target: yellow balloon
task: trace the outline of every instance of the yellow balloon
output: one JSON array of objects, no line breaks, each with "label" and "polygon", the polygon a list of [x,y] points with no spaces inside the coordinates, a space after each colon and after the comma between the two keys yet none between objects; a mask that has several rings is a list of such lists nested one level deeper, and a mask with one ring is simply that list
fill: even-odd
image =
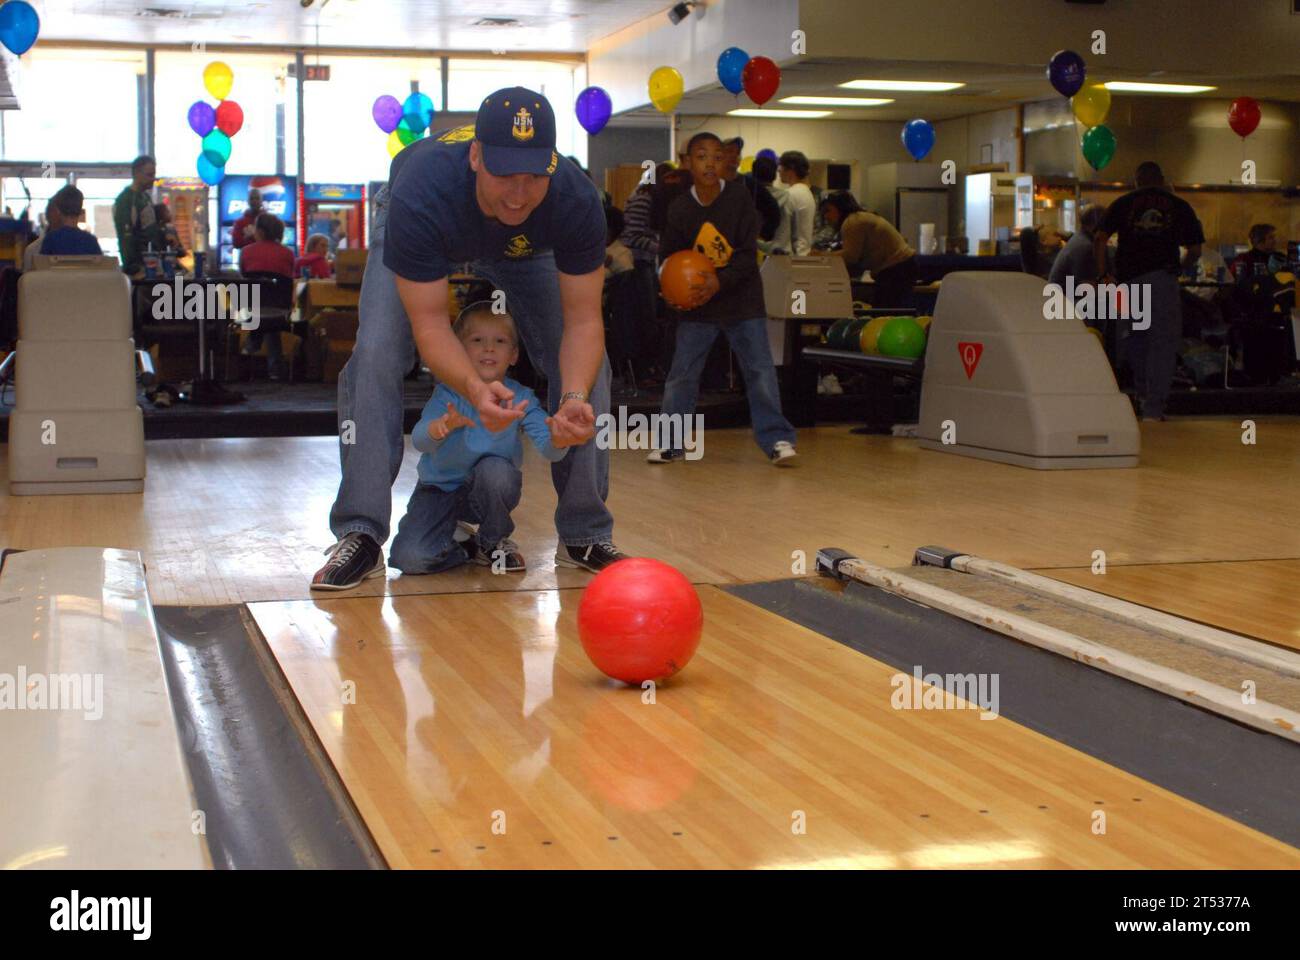
[{"label": "yellow balloon", "polygon": [[389,135],[387,139],[387,148],[390,158],[394,157],[406,146],[399,137],[397,129],[394,129]]},{"label": "yellow balloon", "polygon": [[743,174],[751,173],[755,158],[752,156],[746,156],[741,159],[738,167],[738,171]]},{"label": "yellow balloon", "polygon": [[1108,89],[1100,84],[1094,84],[1083,88],[1071,98],[1072,109],[1076,118],[1086,126],[1095,127],[1103,123],[1109,111],[1111,103],[1111,96]]},{"label": "yellow balloon", "polygon": [[683,96],[684,84],[682,76],[674,67],[662,66],[651,72],[648,85],[649,96],[652,103],[660,112],[669,113],[673,111]]},{"label": "yellow balloon", "polygon": [[203,73],[203,79],[205,87],[209,93],[218,100],[224,100],[230,92],[233,84],[233,73],[230,67],[223,62],[215,61],[206,66]]}]

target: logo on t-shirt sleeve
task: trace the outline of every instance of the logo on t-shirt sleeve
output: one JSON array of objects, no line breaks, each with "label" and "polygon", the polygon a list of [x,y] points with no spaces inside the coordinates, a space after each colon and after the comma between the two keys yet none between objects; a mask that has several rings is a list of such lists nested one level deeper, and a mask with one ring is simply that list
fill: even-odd
[{"label": "logo on t-shirt sleeve", "polygon": [[724,236],[707,220],[700,228],[696,236],[693,247],[696,251],[708,257],[716,268],[720,269],[728,265],[733,249]]}]

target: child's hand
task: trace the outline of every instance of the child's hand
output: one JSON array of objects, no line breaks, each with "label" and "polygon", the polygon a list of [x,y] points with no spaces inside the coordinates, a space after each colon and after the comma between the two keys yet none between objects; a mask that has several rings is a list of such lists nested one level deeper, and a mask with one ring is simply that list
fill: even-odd
[{"label": "child's hand", "polygon": [[448,432],[465,427],[470,427],[474,426],[474,422],[470,419],[460,414],[453,403],[447,403],[447,412],[442,419],[446,421]]},{"label": "child's hand", "polygon": [[715,272],[705,275],[702,282],[691,287],[691,298],[690,307],[695,308],[703,305],[713,298],[720,289],[720,284]]}]

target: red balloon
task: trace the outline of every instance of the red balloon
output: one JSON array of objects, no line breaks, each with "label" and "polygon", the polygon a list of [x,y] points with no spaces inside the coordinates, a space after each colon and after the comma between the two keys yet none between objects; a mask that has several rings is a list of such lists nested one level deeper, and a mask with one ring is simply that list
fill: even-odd
[{"label": "red balloon", "polygon": [[228,136],[233,136],[241,129],[244,119],[242,108],[235,102],[231,100],[223,100],[215,110],[216,121],[216,127]]},{"label": "red balloon", "polygon": [[1253,97],[1239,97],[1232,101],[1228,113],[1228,122],[1233,131],[1244,138],[1253,133],[1260,123],[1261,115],[1259,104]]},{"label": "red balloon", "polygon": [[742,71],[742,84],[746,93],[754,103],[760,106],[772,98],[779,86],[781,74],[780,68],[771,59],[761,56],[757,56],[750,59]]},{"label": "red balloon", "polygon": [[609,677],[633,684],[666,678],[680,671],[694,655],[700,640],[703,623],[702,607],[693,586],[678,570],[659,561],[647,558],[630,558],[615,562],[600,572],[585,589],[578,610],[579,638],[592,663]]}]

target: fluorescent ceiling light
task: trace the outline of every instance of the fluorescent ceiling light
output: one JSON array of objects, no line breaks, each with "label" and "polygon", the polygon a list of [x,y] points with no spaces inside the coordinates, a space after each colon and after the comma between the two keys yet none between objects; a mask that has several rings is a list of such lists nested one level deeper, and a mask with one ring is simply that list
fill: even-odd
[{"label": "fluorescent ceiling light", "polygon": [[965,86],[962,82],[919,81],[899,80],[879,80],[861,79],[839,84],[841,88],[873,90],[921,91],[940,92],[947,91]]},{"label": "fluorescent ceiling light", "polygon": [[1180,94],[1191,94],[1205,92],[1218,89],[1214,86],[1141,82],[1113,81],[1102,84],[1109,90],[1127,92],[1138,92]]},{"label": "fluorescent ceiling light", "polygon": [[814,96],[789,96],[779,99],[781,103],[846,107],[869,107],[887,104],[895,102],[892,98],[865,98]]},{"label": "fluorescent ceiling light", "polygon": [[828,117],[833,111],[760,109],[741,108],[728,111],[727,115],[745,117],[788,119],[810,119]]}]

